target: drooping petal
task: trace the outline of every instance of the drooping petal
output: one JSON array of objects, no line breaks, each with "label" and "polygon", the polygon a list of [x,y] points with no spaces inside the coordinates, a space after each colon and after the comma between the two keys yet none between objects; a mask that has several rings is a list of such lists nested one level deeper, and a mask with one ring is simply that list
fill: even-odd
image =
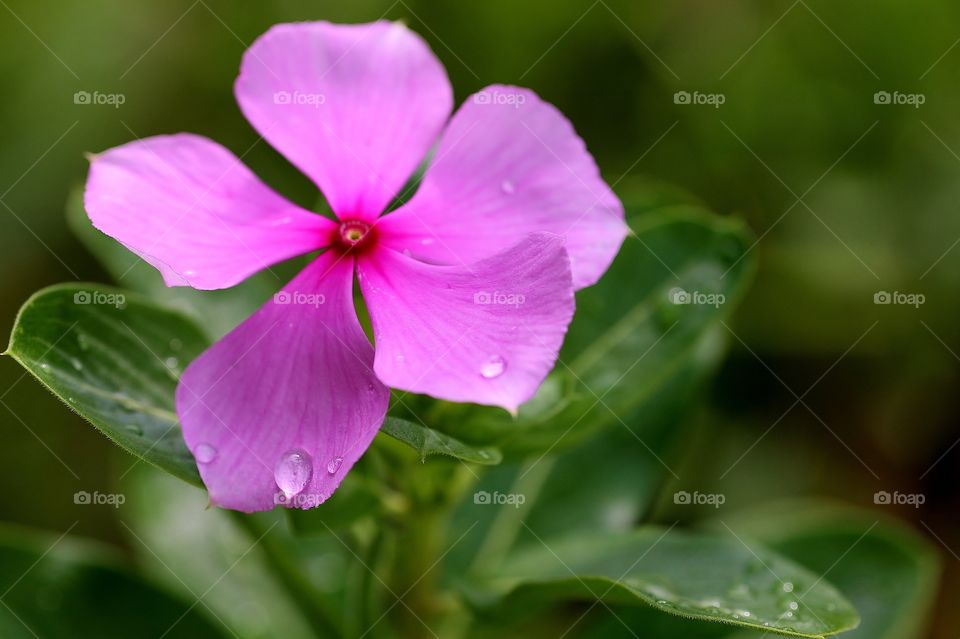
[{"label": "drooping petal", "polygon": [[224,289],[275,263],[327,245],[335,223],[296,206],[269,189],[227,149],[204,137],[186,134],[145,138],[92,156],[84,197],[85,209],[95,227],[114,238],[159,270],[168,286],[188,285],[200,289]]},{"label": "drooping petal", "polygon": [[600,176],[596,164],[569,121],[558,110],[527,89],[493,85],[470,97],[454,116],[443,135],[434,158],[416,194],[408,204],[379,221],[386,244],[432,263],[463,264],[492,255],[530,232],[545,231],[564,236],[572,267],[574,284],[577,289],[593,284],[606,271],[627,233],[622,205]]},{"label": "drooping petal", "polygon": [[187,445],[193,453],[213,504],[247,512],[268,510],[278,503],[293,507],[312,508],[329,497],[369,445],[384,420],[390,393],[372,372],[373,349],[358,323],[352,300],[352,258],[342,258],[330,250],[320,256],[259,311],[194,361],[184,372],[177,390],[177,410]]},{"label": "drooping petal", "polygon": [[428,265],[385,247],[358,258],[358,275],[374,328],[376,345],[375,370],[379,378],[389,386],[453,401],[462,401],[501,406],[512,411],[532,396],[553,366],[575,306],[568,258],[561,237],[546,233],[533,234],[504,252],[465,267]]},{"label": "drooping petal", "polygon": [[334,211],[342,218],[373,220],[406,183],[437,137],[452,109],[452,90],[443,67],[420,37],[401,24],[382,21],[363,25],[338,25],[322,22],[275,25],[247,50],[234,90],[239,104],[251,124],[279,151],[318,185]]}]

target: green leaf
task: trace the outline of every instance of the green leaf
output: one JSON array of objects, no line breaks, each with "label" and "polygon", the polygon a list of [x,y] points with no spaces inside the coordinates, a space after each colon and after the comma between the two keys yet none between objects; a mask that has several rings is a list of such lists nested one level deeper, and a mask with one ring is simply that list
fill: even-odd
[{"label": "green leaf", "polygon": [[428,456],[437,455],[442,455],[469,462],[486,465],[495,465],[500,463],[502,459],[500,451],[492,447],[478,447],[469,445],[455,438],[422,425],[394,417],[387,417],[381,428],[381,432],[413,448],[423,462]]},{"label": "green leaf", "polygon": [[[498,445],[509,457],[572,446],[602,427],[616,423],[631,424],[631,418],[678,377],[694,369],[706,375],[719,360],[726,340],[718,338],[719,322],[728,316],[742,295],[755,267],[748,250],[751,243],[749,231],[738,221],[720,217],[691,206],[678,206],[629,217],[635,237],[628,237],[616,261],[598,284],[577,293],[577,310],[556,369],[532,400],[521,407],[518,421],[492,409],[476,411],[472,417],[458,414],[466,408],[451,408],[444,416],[443,429],[464,441]],[[671,294],[681,289],[707,303],[676,304]]]},{"label": "green leaf", "polygon": [[628,533],[582,535],[554,543],[538,543],[510,556],[500,571],[479,582],[472,599],[482,605],[498,604],[504,614],[526,613],[554,600],[601,600],[610,605],[647,605],[663,612],[696,620],[724,623],[792,636],[821,637],[855,628],[859,617],[850,603],[824,579],[776,553],[756,544],[749,545],[731,534],[687,531],[650,526]]},{"label": "green leaf", "polygon": [[4,637],[69,637],[79,639],[99,639],[105,637],[168,637],[172,639],[226,637],[224,629],[206,618],[204,606],[197,606],[193,600],[176,598],[152,586],[122,568],[118,558],[107,549],[91,542],[81,542],[65,537],[58,538],[39,532],[2,527],[0,531],[0,587],[3,591],[3,606],[0,610],[0,633]]},{"label": "green leaf", "polygon": [[33,295],[19,311],[7,352],[46,387],[118,445],[134,455],[190,483],[202,485],[193,459],[182,438],[174,408],[174,393],[181,368],[206,348],[208,340],[190,319],[134,294],[102,285],[70,284],[46,288]]},{"label": "green leaf", "polygon": [[863,618],[860,627],[845,636],[851,639],[916,639],[925,635],[928,613],[934,603],[941,564],[934,548],[920,535],[900,523],[867,511],[836,505],[811,501],[781,503],[725,518],[728,525],[763,542],[777,551],[810,569],[826,576],[856,607]]}]

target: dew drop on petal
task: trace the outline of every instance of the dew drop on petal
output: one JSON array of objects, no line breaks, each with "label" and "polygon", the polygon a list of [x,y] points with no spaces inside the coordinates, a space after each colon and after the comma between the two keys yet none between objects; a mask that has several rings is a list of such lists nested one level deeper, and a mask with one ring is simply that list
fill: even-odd
[{"label": "dew drop on petal", "polygon": [[303,449],[295,449],[289,451],[282,456],[275,469],[274,476],[277,485],[284,494],[289,498],[302,492],[311,478],[313,469],[311,456]]},{"label": "dew drop on petal", "polygon": [[327,470],[330,475],[335,474],[340,468],[343,462],[343,458],[338,456],[328,462],[327,466]]},{"label": "dew drop on petal", "polygon": [[217,452],[215,448],[209,444],[201,443],[194,449],[194,457],[198,463],[206,464],[211,462],[215,459]]},{"label": "dew drop on petal", "polygon": [[502,192],[509,195],[515,193],[515,186],[513,182],[509,180],[504,180],[501,184],[501,188]]},{"label": "dew drop on petal", "polygon": [[506,362],[504,358],[498,355],[494,355],[489,358],[481,365],[480,374],[486,379],[493,379],[499,377],[504,371],[506,367]]},{"label": "dew drop on petal", "polygon": [[427,246],[427,245],[431,245],[434,243],[434,239],[429,237],[421,239],[421,244]]}]

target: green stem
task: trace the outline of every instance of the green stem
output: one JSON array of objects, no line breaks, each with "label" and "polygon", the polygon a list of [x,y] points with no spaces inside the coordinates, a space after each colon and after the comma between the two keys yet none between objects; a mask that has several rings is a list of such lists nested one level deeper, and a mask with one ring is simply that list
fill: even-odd
[{"label": "green stem", "polygon": [[254,539],[259,539],[259,546],[274,573],[317,636],[323,639],[341,639],[344,635],[339,625],[329,612],[325,609],[321,594],[306,577],[298,564],[274,537],[268,534],[269,529],[261,524],[256,517],[233,511],[229,511],[233,520]]}]

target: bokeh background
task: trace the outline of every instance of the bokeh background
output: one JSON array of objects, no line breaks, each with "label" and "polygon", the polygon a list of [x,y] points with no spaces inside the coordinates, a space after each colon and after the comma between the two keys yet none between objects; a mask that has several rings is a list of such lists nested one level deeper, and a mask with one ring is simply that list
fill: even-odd
[{"label": "bokeh background", "polygon": [[[0,131],[0,309],[0,332],[9,333],[17,309],[32,292],[50,283],[77,280],[110,281],[67,228],[64,212],[68,194],[85,180],[85,154],[153,134],[192,131],[223,142],[278,191],[310,208],[318,198],[314,187],[256,136],[233,102],[232,86],[244,48],[273,23],[311,19],[357,22],[385,17],[404,20],[427,40],[448,69],[458,102],[489,83],[528,85],[569,116],[621,196],[665,182],[691,194],[720,214],[742,216],[754,230],[759,267],[755,283],[729,326],[731,351],[706,400],[700,439],[692,443],[684,487],[726,495],[725,509],[746,508],[789,497],[826,496],[902,518],[937,547],[946,563],[939,604],[931,616],[931,638],[960,635],[960,614],[952,603],[960,592],[959,445],[957,378],[960,365],[960,81],[960,4],[946,0],[828,2],[824,0],[686,0],[668,3],[639,0],[433,2],[413,0],[227,2],[222,0],[127,1],[0,0]],[[0,359],[0,519],[40,528],[106,540],[130,551],[135,543],[114,509],[75,506],[75,490],[108,490],[132,462],[6,358]],[[874,504],[874,493],[884,491],[924,495],[920,508]],[[920,306],[875,304],[882,291],[924,295]],[[123,95],[123,104],[76,104],[74,94],[81,91]]]}]

